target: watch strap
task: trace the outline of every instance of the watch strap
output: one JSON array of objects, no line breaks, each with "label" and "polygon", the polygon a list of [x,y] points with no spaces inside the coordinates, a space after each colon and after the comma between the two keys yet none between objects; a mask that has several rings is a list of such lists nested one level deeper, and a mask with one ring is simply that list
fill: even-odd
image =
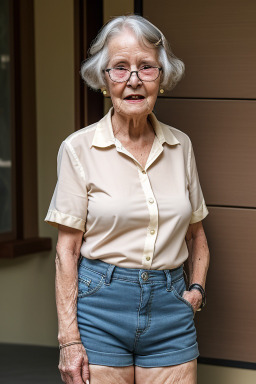
[{"label": "watch strap", "polygon": [[188,290],[190,291],[194,289],[198,290],[201,293],[202,297],[202,302],[200,308],[201,310],[206,304],[206,294],[204,289],[200,284],[194,283],[190,285]]}]

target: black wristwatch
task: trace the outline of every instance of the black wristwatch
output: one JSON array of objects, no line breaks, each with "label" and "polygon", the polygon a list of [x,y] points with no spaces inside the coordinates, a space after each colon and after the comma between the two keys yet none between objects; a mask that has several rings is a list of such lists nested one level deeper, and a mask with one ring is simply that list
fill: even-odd
[{"label": "black wristwatch", "polygon": [[206,294],[204,288],[199,284],[195,283],[190,285],[188,290],[190,291],[194,289],[198,290],[201,293],[202,297],[202,302],[200,308],[199,307],[198,311],[202,311],[201,310],[206,304]]}]

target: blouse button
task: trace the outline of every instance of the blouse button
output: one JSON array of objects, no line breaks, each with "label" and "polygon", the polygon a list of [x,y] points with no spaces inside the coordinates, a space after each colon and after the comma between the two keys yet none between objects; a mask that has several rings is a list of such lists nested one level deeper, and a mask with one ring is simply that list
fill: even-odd
[{"label": "blouse button", "polygon": [[155,234],[155,230],[152,229],[150,232],[151,235],[154,235]]},{"label": "blouse button", "polygon": [[149,198],[148,202],[149,201],[152,205],[154,203],[154,199],[153,198]]},{"label": "blouse button", "polygon": [[148,256],[146,258],[147,261],[150,261],[151,258]]}]

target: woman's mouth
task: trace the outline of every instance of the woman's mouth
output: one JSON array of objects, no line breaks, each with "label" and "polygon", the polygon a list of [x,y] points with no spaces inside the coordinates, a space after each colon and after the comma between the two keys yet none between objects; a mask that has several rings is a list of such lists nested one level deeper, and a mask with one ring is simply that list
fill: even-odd
[{"label": "woman's mouth", "polygon": [[131,94],[124,98],[125,101],[132,102],[140,102],[146,98],[142,95],[136,94]]}]

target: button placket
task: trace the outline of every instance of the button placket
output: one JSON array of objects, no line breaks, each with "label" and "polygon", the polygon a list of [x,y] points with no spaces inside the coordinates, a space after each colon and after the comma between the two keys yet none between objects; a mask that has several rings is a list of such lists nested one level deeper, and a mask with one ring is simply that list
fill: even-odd
[{"label": "button placket", "polygon": [[152,151],[151,151],[146,165],[148,169],[150,166],[158,157],[163,151],[163,147],[161,142],[159,141],[157,137],[156,137],[153,144]]},{"label": "button placket", "polygon": [[158,208],[156,202],[147,172],[138,168],[138,171],[141,183],[145,196],[150,218],[145,241],[143,254],[142,259],[142,265],[146,268],[150,268],[152,264],[153,260],[154,251],[158,228]]},{"label": "button placket", "polygon": [[[121,142],[116,138],[115,137],[114,143],[118,152],[122,153],[128,157],[133,160],[137,167],[141,167],[141,166],[137,159],[124,147],[123,147]],[[146,171],[144,169],[140,171],[143,173],[146,174]]]}]

